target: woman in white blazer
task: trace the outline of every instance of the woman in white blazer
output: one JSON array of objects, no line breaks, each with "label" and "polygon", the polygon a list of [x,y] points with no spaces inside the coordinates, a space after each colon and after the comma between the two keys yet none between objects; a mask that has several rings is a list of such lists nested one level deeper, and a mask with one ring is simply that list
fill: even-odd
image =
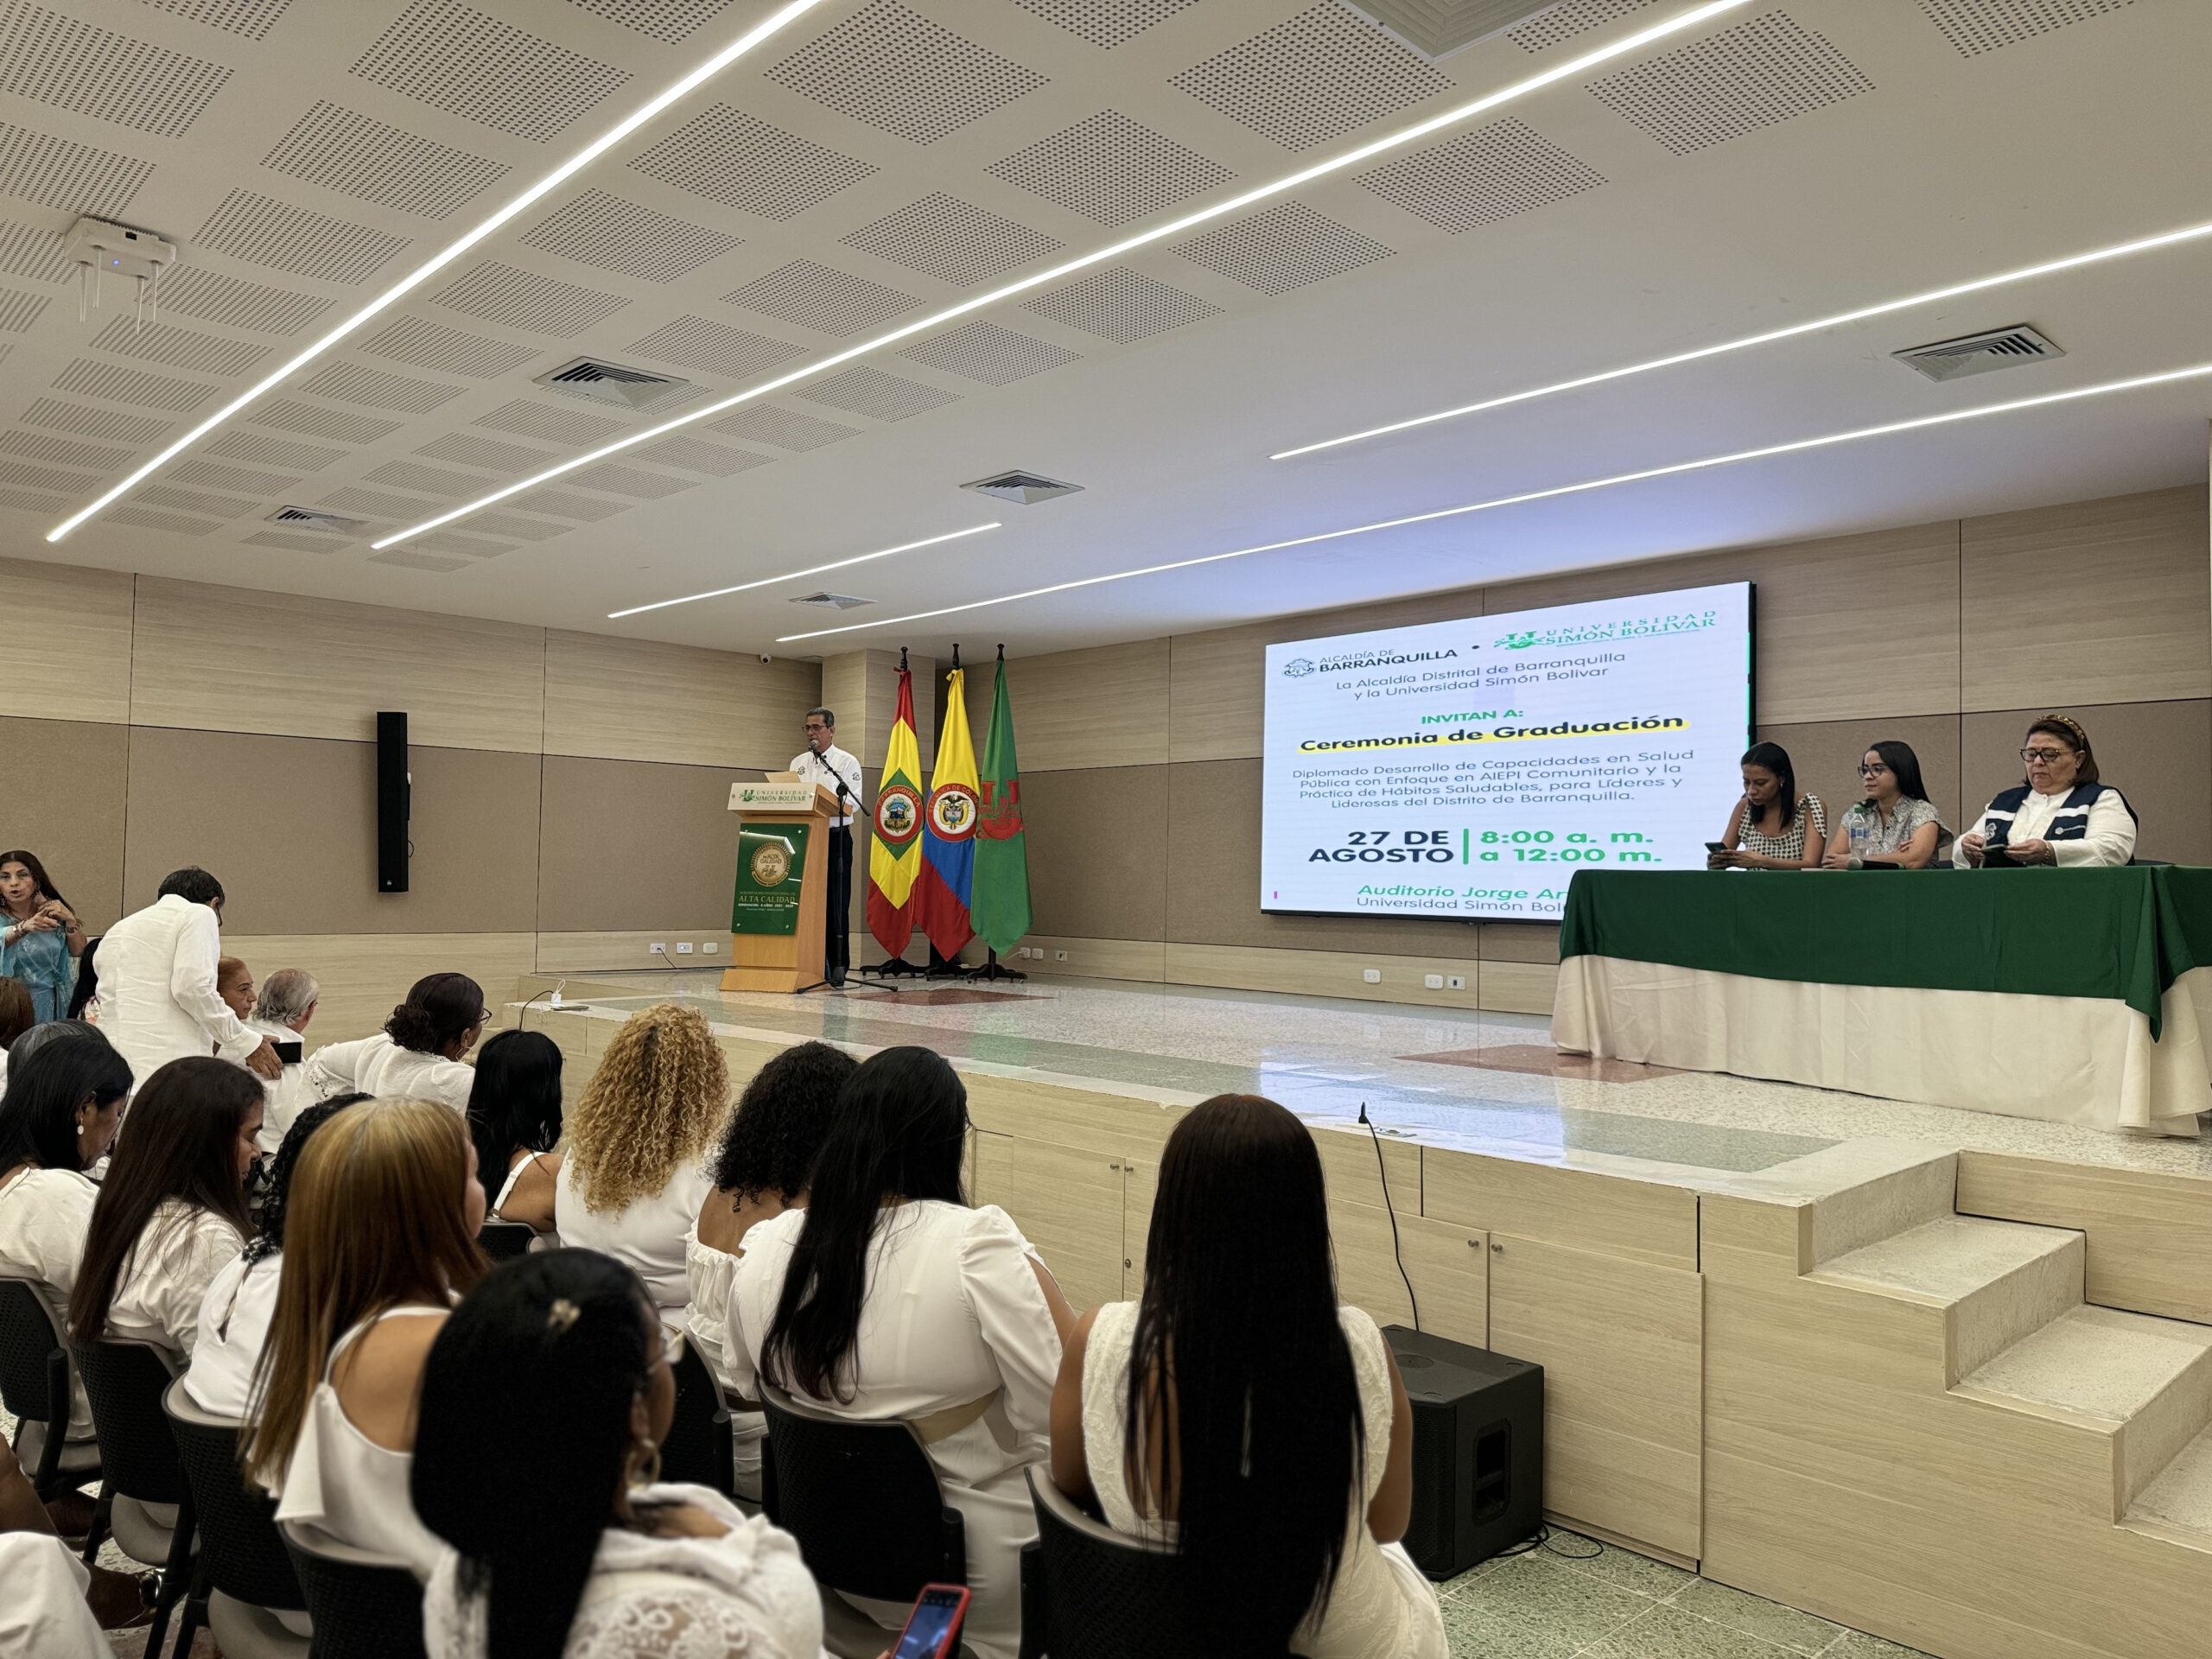
[{"label": "woman in white blazer", "polygon": [[450,972],[432,975],[416,982],[377,1035],[322,1047],[308,1062],[305,1076],[308,1092],[318,1102],[346,1093],[362,1093],[381,1098],[425,1098],[441,1101],[465,1115],[476,1073],[462,1058],[476,1043],[488,1019],[481,988],[466,975]]}]

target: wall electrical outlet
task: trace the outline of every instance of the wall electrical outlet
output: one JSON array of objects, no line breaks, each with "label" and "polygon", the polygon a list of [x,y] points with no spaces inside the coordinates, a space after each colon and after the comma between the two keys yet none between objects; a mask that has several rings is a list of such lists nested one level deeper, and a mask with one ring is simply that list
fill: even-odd
[{"label": "wall electrical outlet", "polygon": [[693,954],[695,948],[694,944],[690,942],[678,942],[676,947],[677,953],[680,955],[684,954]]},{"label": "wall electrical outlet", "polygon": [[1446,988],[1456,990],[1464,990],[1467,988],[1465,976],[1453,975],[1446,977]]},{"label": "wall electrical outlet", "polygon": [[703,943],[701,946],[701,953],[710,955],[718,954],[720,947],[718,942],[709,941]]},{"label": "wall electrical outlet", "polygon": [[1066,962],[1069,958],[1069,954],[1065,950],[1055,950],[1053,954],[1055,961]]},{"label": "wall electrical outlet", "polygon": [[1382,982],[1382,976],[1381,970],[1375,969],[1363,969],[1363,981],[1369,984],[1378,984]]},{"label": "wall electrical outlet", "polygon": [[1438,989],[1444,988],[1445,982],[1442,974],[1431,973],[1424,976],[1424,987],[1429,989]]},{"label": "wall electrical outlet", "polygon": [[655,942],[648,944],[647,948],[650,954],[664,957],[668,954],[667,944],[662,942]]}]

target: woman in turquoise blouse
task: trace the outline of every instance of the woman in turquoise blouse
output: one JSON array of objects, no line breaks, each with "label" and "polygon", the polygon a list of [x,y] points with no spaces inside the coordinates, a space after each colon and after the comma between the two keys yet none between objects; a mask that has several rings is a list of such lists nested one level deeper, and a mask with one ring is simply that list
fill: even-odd
[{"label": "woman in turquoise blouse", "polygon": [[0,973],[20,981],[29,993],[35,1022],[45,1022],[67,1016],[77,972],[76,959],[85,949],[86,937],[78,918],[53,887],[39,859],[29,851],[18,849],[0,853]]}]

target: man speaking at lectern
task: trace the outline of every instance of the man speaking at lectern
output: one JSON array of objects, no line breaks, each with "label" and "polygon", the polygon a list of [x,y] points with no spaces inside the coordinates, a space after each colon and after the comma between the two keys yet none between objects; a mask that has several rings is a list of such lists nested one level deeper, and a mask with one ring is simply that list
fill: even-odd
[{"label": "man speaking at lectern", "polygon": [[807,746],[788,768],[804,780],[839,793],[839,814],[831,819],[825,915],[824,976],[832,987],[842,987],[849,969],[852,855],[851,815],[861,804],[862,778],[861,764],[855,756],[835,745],[835,713],[825,707],[809,710],[803,724]]}]

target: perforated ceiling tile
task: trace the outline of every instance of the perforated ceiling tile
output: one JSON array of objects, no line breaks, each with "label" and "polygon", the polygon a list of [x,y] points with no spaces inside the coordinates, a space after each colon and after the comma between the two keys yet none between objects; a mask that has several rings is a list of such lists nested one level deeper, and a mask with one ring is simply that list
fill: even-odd
[{"label": "perforated ceiling tile", "polygon": [[233,519],[252,510],[258,504],[253,500],[220,496],[162,485],[148,486],[135,493],[130,499],[150,505]]},{"label": "perforated ceiling tile", "polygon": [[842,238],[849,245],[953,284],[971,285],[1039,258],[1064,245],[1057,238],[938,192]]},{"label": "perforated ceiling tile", "polygon": [[479,475],[466,474],[397,460],[384,464],[363,474],[363,482],[415,491],[448,499],[474,495],[493,486],[493,480]]},{"label": "perforated ceiling tile", "polygon": [[603,462],[568,475],[566,480],[582,487],[650,499],[660,499],[696,486],[696,480],[651,473],[612,462]]},{"label": "perforated ceiling tile", "polygon": [[20,417],[26,423],[138,444],[149,443],[164,435],[171,429],[171,423],[100,410],[54,398],[40,397]]},{"label": "perforated ceiling tile", "polygon": [[771,463],[772,457],[685,436],[677,436],[639,449],[639,458],[661,465],[704,473],[718,478],[727,478]]},{"label": "perforated ceiling tile", "polygon": [[548,142],[631,79],[623,69],[565,49],[454,0],[416,0],[351,67],[352,74],[420,100],[434,107],[538,143]]},{"label": "perforated ceiling tile", "polygon": [[143,0],[143,4],[251,39],[263,39],[288,10],[293,0]]},{"label": "perforated ceiling tile", "polygon": [[1507,37],[1527,52],[1540,52],[1603,24],[1657,3],[1657,0],[1565,0],[1563,3],[1508,31]]},{"label": "perforated ceiling tile", "polygon": [[708,429],[798,452],[810,451],[858,435],[859,429],[811,416],[772,406],[761,405],[745,409],[706,424]]},{"label": "perforated ceiling tile", "polygon": [[517,329],[569,335],[589,327],[631,303],[629,298],[494,261],[474,266],[456,282],[432,296],[433,302],[455,311]]},{"label": "perforated ceiling tile", "polygon": [[1198,0],[1014,0],[1021,8],[1103,49],[1112,50],[1160,22],[1194,3]]},{"label": "perforated ceiling tile", "polygon": [[1293,200],[1227,225],[1176,249],[1182,257],[1268,294],[1280,294],[1341,274],[1390,256],[1393,251]]},{"label": "perforated ceiling tile", "polygon": [[443,372],[489,378],[507,374],[539,354],[536,349],[448,328],[423,318],[410,317],[398,321],[361,345],[360,349],[370,354]]},{"label": "perforated ceiling tile", "polygon": [[1357,177],[1358,183],[1451,233],[1494,223],[1605,184],[1604,175],[1517,120],[1509,118],[1401,158]]},{"label": "perforated ceiling tile", "polygon": [[58,513],[70,504],[64,498],[34,494],[29,493],[12,490],[0,490],[0,508],[46,515]]},{"label": "perforated ceiling tile", "polygon": [[625,351],[670,364],[733,377],[743,377],[775,367],[808,354],[804,348],[689,314],[625,347]]},{"label": "perforated ceiling tile", "polygon": [[280,399],[251,407],[244,417],[257,424],[353,444],[372,444],[399,429],[403,423],[324,409],[289,399]]},{"label": "perforated ceiling tile", "polygon": [[232,73],[224,65],[170,50],[73,18],[25,0],[0,0],[0,87],[24,97],[134,130],[174,138],[184,135]]},{"label": "perforated ceiling tile", "polygon": [[504,163],[437,143],[331,102],[318,100],[263,159],[262,165],[276,172],[391,209],[438,219],[452,214],[510,170]]},{"label": "perforated ceiling tile", "polygon": [[1170,83],[1213,110],[1293,150],[1303,149],[1350,133],[1379,119],[1456,89],[1453,79],[1374,23],[1327,0],[1174,76]]},{"label": "perforated ceiling tile", "polygon": [[525,401],[516,401],[474,419],[473,424],[563,443],[589,445],[628,429],[629,423],[577,410],[549,408]]},{"label": "perforated ceiling tile", "polygon": [[1975,55],[2132,5],[2134,0],[1919,0],[1921,9],[1962,56]]},{"label": "perforated ceiling tile", "polygon": [[497,513],[485,513],[473,516],[467,522],[487,533],[535,542],[551,538],[569,532],[573,525],[554,524]]},{"label": "perforated ceiling tile", "polygon": [[81,472],[67,472],[21,461],[0,461],[0,483],[30,488],[60,492],[66,494],[87,491],[95,480]]},{"label": "perforated ceiling tile", "polygon": [[1874,83],[1822,36],[1777,10],[1588,83],[1587,91],[1677,155],[1685,155],[1836,104],[1874,88]]},{"label": "perforated ceiling tile", "polygon": [[255,264],[333,283],[364,283],[409,245],[409,239],[311,212],[251,191],[233,190],[198,232],[197,241],[203,246]]},{"label": "perforated ceiling tile", "polygon": [[705,23],[726,10],[732,0],[571,0],[582,10],[609,19],[646,35],[672,44],[681,44]]},{"label": "perforated ceiling tile", "polygon": [[48,296],[0,288],[0,332],[26,333],[51,302]]},{"label": "perforated ceiling tile", "polygon": [[194,536],[207,535],[223,527],[221,521],[192,517],[136,506],[126,506],[110,510],[103,516],[105,522]]},{"label": "perforated ceiling tile", "polygon": [[196,410],[218,390],[214,385],[148,373],[80,358],[73,360],[52,383],[54,388],[107,401],[163,410],[181,414]]},{"label": "perforated ceiling tile", "polygon": [[327,309],[332,302],[327,297],[286,289],[226,276],[200,267],[180,264],[165,270],[157,289],[158,311],[242,329],[284,335],[301,332]]},{"label": "perforated ceiling tile", "polygon": [[811,261],[803,260],[789,264],[721,297],[725,302],[785,321],[848,338],[890,321],[923,303],[915,297]]},{"label": "perforated ceiling tile", "polygon": [[138,324],[132,316],[117,315],[88,342],[90,348],[193,371],[226,376],[240,375],[268,355],[268,349],[254,343],[207,334],[165,323]]},{"label": "perforated ceiling tile", "polygon": [[66,240],[59,234],[17,224],[0,222],[0,271],[42,282],[59,283],[73,275],[75,268],[67,257]]},{"label": "perforated ceiling tile", "polygon": [[1148,336],[1221,315],[1219,307],[1125,267],[1113,267],[1030,302],[1026,308],[1046,319],[1126,345]]},{"label": "perforated ceiling tile", "polygon": [[874,0],[766,73],[766,78],[842,114],[925,145],[1048,84],[1047,78],[968,40],[893,0]]},{"label": "perforated ceiling tile", "polygon": [[305,393],[375,408],[418,414],[432,411],[467,391],[465,387],[424,381],[354,364],[340,363],[329,366],[298,389]]},{"label": "perforated ceiling tile", "polygon": [[630,164],[641,174],[721,203],[774,220],[786,220],[877,172],[871,164],[813,143],[719,103],[647,149]]},{"label": "perforated ceiling tile", "polygon": [[263,434],[232,430],[207,446],[205,453],[212,456],[256,462],[306,472],[320,471],[342,458],[346,452],[321,446],[276,439]]},{"label": "perforated ceiling tile", "polygon": [[522,510],[595,523],[628,510],[634,504],[576,495],[553,489],[541,489],[512,499],[511,505]]},{"label": "perforated ceiling tile", "polygon": [[452,558],[417,553],[404,548],[396,548],[387,551],[372,554],[368,562],[435,573],[448,573],[472,567],[474,561],[465,558]]},{"label": "perforated ceiling tile", "polygon": [[296,478],[213,464],[204,461],[192,461],[174,468],[167,476],[172,481],[273,498],[294,488],[301,481]]},{"label": "perforated ceiling tile", "polygon": [[1081,353],[985,322],[978,322],[932,338],[900,353],[918,364],[995,385],[1008,385],[1081,358]]},{"label": "perforated ceiling tile", "polygon": [[68,213],[86,213],[113,218],[122,213],[153,171],[153,162],[72,142],[13,124],[0,122],[0,194],[11,195]]},{"label": "perforated ceiling tile", "polygon": [[511,474],[531,470],[565,458],[556,452],[496,442],[464,433],[448,434],[416,448],[413,454],[434,460],[441,460]]},{"label": "perforated ceiling tile", "polygon": [[990,165],[985,171],[1107,226],[1119,226],[1158,213],[1177,203],[1223,186],[1236,176],[1230,168],[1195,153],[1114,110],[1108,110]]},{"label": "perforated ceiling tile", "polygon": [[0,435],[0,452],[64,466],[107,470],[120,467],[134,453],[130,449],[67,440],[47,433],[18,431]]},{"label": "perforated ceiling tile", "polygon": [[410,522],[441,510],[435,503],[349,486],[326,494],[313,505],[335,512],[402,523]]},{"label": "perforated ceiling tile", "polygon": [[276,531],[262,531],[243,538],[240,544],[309,553],[334,553],[353,546],[351,541],[325,540],[307,536]]},{"label": "perforated ceiling tile", "polygon": [[862,366],[851,369],[798,391],[798,395],[810,401],[888,422],[901,421],[959,400],[959,395]]},{"label": "perforated ceiling tile", "polygon": [[684,276],[741,245],[741,238],[661,213],[598,190],[591,190],[564,206],[522,238],[522,244],[583,264],[663,283]]},{"label": "perforated ceiling tile", "polygon": [[512,544],[451,532],[436,532],[416,538],[408,545],[423,551],[454,555],[477,559],[494,557],[512,550]]}]

